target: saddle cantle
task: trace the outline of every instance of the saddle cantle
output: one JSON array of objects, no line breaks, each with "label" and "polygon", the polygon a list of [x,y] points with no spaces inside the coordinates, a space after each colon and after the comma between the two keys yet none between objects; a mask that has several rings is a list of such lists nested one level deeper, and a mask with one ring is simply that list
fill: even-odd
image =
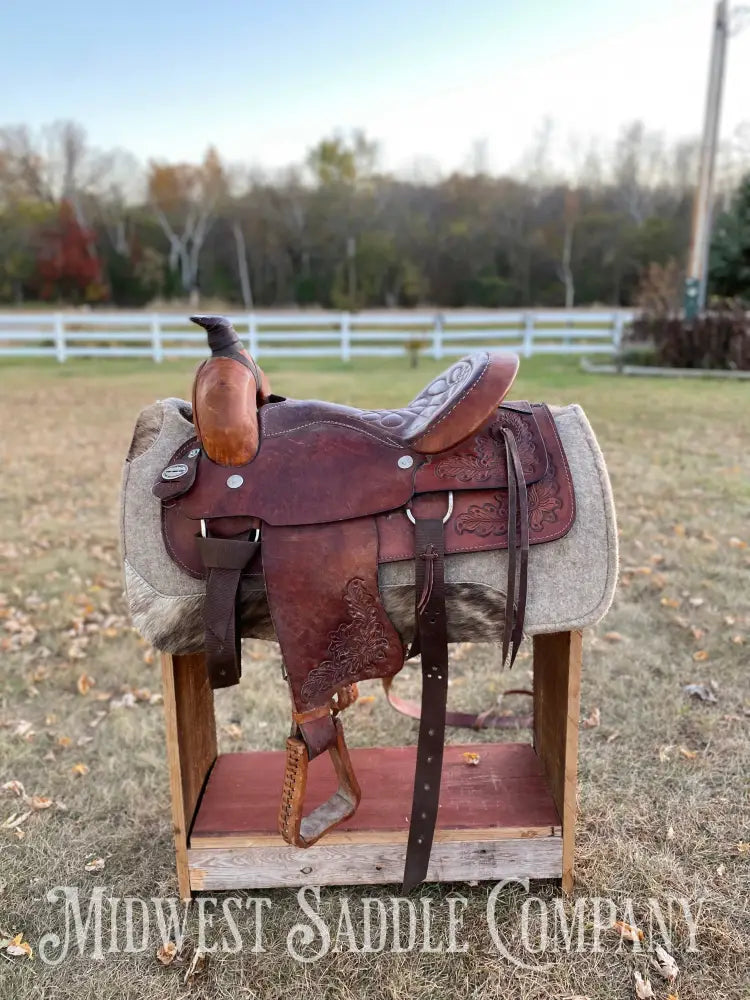
[{"label": "saddle cantle", "polygon": [[[426,875],[437,814],[447,701],[448,665],[444,567],[446,553],[508,550],[502,657],[512,664],[523,636],[529,546],[561,538],[575,520],[575,499],[566,457],[550,412],[544,404],[503,403],[519,368],[516,356],[480,351],[455,363],[401,410],[360,410],[327,402],[294,400],[272,395],[261,370],[231,352],[240,345],[228,322],[214,317],[197,320],[208,329],[215,355],[200,368],[194,398],[197,436],[178,448],[153,488],[161,502],[163,542],[175,563],[190,576],[205,579],[206,661],[214,687],[237,683],[240,672],[240,632],[235,619],[242,575],[262,572],[273,625],[280,644],[293,703],[293,732],[287,743],[287,767],[279,819],[280,834],[291,844],[307,847],[354,812],[361,796],[346,748],[339,713],[356,695],[356,684],[364,679],[394,677],[407,657],[422,653],[422,701],[414,796],[404,880],[407,889]],[[407,651],[387,614],[378,589],[378,565],[407,559],[415,562],[415,641]],[[302,814],[308,761],[328,749],[339,779],[339,791],[307,817]],[[235,422],[239,441],[232,443],[232,425],[221,426],[222,406]]]}]

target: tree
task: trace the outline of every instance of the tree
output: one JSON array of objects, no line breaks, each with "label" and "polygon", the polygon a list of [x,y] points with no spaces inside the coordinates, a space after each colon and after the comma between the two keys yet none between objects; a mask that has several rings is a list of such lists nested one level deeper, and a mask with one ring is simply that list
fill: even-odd
[{"label": "tree", "polygon": [[717,221],[710,250],[709,280],[711,293],[726,298],[736,298],[750,302],[750,173],[745,176],[732,201],[730,211],[722,214]]},{"label": "tree", "polygon": [[79,223],[72,205],[64,200],[60,206],[56,223],[47,229],[40,249],[37,265],[41,297],[45,299],[61,299],[77,303],[83,301],[97,301],[106,296],[106,290],[102,277],[101,262],[91,249],[93,241],[92,233]]},{"label": "tree", "polygon": [[197,167],[189,164],[170,165],[152,161],[149,168],[148,191],[152,211],[169,244],[169,267],[172,272],[179,272],[183,292],[194,297],[198,294],[198,271],[201,253],[220,201],[227,193],[227,180],[222,163],[216,150],[210,146],[201,165]]}]

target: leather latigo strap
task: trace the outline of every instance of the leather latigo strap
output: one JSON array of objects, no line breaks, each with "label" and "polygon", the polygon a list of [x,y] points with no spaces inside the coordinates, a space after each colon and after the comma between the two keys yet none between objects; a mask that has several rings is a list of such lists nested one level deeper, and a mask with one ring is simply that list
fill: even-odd
[{"label": "leather latigo strap", "polygon": [[410,890],[426,878],[437,818],[442,768],[448,685],[448,648],[444,574],[443,519],[448,501],[444,495],[417,498],[413,505],[416,564],[415,609],[422,668],[422,689],[421,712],[412,808],[403,882],[404,891]]},{"label": "leather latigo strap", "polygon": [[256,530],[253,540],[245,534],[235,538],[197,537],[196,542],[204,564],[206,576],[206,592],[204,606],[206,664],[211,687],[215,689],[239,683],[241,672],[241,636],[237,624],[237,605],[240,580],[242,572],[252,561],[260,546],[259,534]]},{"label": "leather latigo strap", "polygon": [[[533,724],[533,714],[499,714],[497,706],[478,713],[453,710],[446,710],[445,727],[467,728],[478,730],[489,728],[505,729],[530,728]],[[382,682],[387,701],[394,710],[408,717],[419,721],[421,717],[421,706],[417,702],[402,698],[393,693],[393,678],[385,678]],[[509,689],[503,692],[503,696],[517,695],[532,696],[533,692],[527,689]]]}]

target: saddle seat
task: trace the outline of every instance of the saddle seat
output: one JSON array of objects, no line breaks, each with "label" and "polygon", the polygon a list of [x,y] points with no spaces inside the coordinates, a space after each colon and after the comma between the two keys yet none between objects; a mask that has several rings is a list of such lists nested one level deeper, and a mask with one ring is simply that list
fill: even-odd
[{"label": "saddle seat", "polygon": [[516,355],[482,351],[461,359],[435,378],[406,407],[389,410],[366,410],[318,400],[295,400],[271,396],[260,411],[261,437],[274,437],[299,431],[310,426],[330,424],[349,427],[420,455],[433,455],[449,450],[472,436],[497,409],[513,384],[519,365]]},{"label": "saddle seat", "polygon": [[366,424],[379,426],[404,445],[422,454],[435,454],[453,447],[470,437],[485,421],[503,401],[514,381],[519,367],[517,355],[482,351],[460,360],[434,379],[406,407],[390,410],[359,410],[359,419]]}]

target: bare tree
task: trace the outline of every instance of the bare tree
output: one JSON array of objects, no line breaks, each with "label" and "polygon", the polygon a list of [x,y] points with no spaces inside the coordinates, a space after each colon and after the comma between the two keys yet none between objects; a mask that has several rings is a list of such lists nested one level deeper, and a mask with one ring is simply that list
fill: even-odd
[{"label": "bare tree", "polygon": [[151,209],[169,243],[169,267],[173,272],[179,269],[183,290],[194,299],[198,292],[198,270],[201,251],[214,220],[219,203],[227,191],[227,180],[223,166],[217,152],[210,147],[201,165],[197,167],[187,164],[170,165],[151,162],[149,171],[148,186]]}]

